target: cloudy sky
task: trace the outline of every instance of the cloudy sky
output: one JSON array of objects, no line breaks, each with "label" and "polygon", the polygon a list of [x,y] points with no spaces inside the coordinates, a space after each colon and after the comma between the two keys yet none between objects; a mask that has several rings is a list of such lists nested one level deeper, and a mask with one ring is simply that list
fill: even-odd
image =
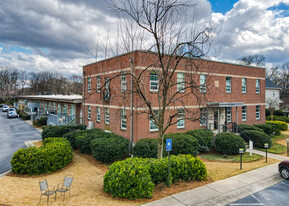
[{"label": "cloudy sky", "polygon": [[[80,0],[76,1],[70,0],[0,0],[0,67],[18,68],[30,71],[57,71],[62,73],[81,74],[82,66],[93,61],[92,54],[98,42],[105,43],[108,39],[115,38],[117,26],[117,17],[114,12],[107,8],[103,0]],[[289,61],[289,0],[196,0],[198,4],[197,8],[199,19],[210,19],[212,24],[218,29],[219,35],[211,52],[212,56],[225,61],[234,60],[246,55],[263,54],[266,58],[266,63],[280,64]]]}]

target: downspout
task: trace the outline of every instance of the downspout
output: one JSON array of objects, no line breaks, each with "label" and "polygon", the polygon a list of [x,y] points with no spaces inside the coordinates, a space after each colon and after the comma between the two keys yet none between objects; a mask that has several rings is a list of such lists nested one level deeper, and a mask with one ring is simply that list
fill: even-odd
[{"label": "downspout", "polygon": [[86,93],[85,85],[86,81],[85,83],[85,71],[83,71],[83,115],[82,113],[83,119],[83,123],[81,124],[85,125],[85,91]]},{"label": "downspout", "polygon": [[134,63],[133,58],[130,59],[131,67],[131,106],[130,104],[131,108],[131,115],[130,113],[131,118],[130,133],[130,146],[129,150],[132,157],[133,153],[133,77]]}]

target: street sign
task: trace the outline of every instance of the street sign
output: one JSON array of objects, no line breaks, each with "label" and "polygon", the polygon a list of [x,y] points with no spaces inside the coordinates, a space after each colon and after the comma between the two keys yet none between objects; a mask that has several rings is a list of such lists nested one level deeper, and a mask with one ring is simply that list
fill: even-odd
[{"label": "street sign", "polygon": [[239,148],[239,153],[242,154],[244,153],[244,149],[243,148]]},{"label": "street sign", "polygon": [[166,151],[172,151],[172,139],[166,139]]},{"label": "street sign", "polygon": [[289,141],[289,139],[286,139],[287,144]]},{"label": "street sign", "polygon": [[265,148],[269,148],[269,144],[267,143],[265,143],[264,146]]}]

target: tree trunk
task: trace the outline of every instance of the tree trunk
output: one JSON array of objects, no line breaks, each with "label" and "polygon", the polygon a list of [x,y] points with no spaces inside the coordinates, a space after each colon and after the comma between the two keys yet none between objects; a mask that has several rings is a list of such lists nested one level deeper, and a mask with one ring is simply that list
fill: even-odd
[{"label": "tree trunk", "polygon": [[158,157],[160,160],[163,156],[163,139],[164,135],[160,133],[159,132],[158,143]]}]

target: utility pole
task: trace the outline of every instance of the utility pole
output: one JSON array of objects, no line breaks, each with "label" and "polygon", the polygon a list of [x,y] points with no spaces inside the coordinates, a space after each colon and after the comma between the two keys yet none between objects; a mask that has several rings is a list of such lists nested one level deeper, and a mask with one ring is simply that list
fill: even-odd
[{"label": "utility pole", "polygon": [[83,125],[85,125],[85,91],[86,93],[85,85],[86,83],[85,78],[85,74],[86,74],[84,70],[83,73]]}]

